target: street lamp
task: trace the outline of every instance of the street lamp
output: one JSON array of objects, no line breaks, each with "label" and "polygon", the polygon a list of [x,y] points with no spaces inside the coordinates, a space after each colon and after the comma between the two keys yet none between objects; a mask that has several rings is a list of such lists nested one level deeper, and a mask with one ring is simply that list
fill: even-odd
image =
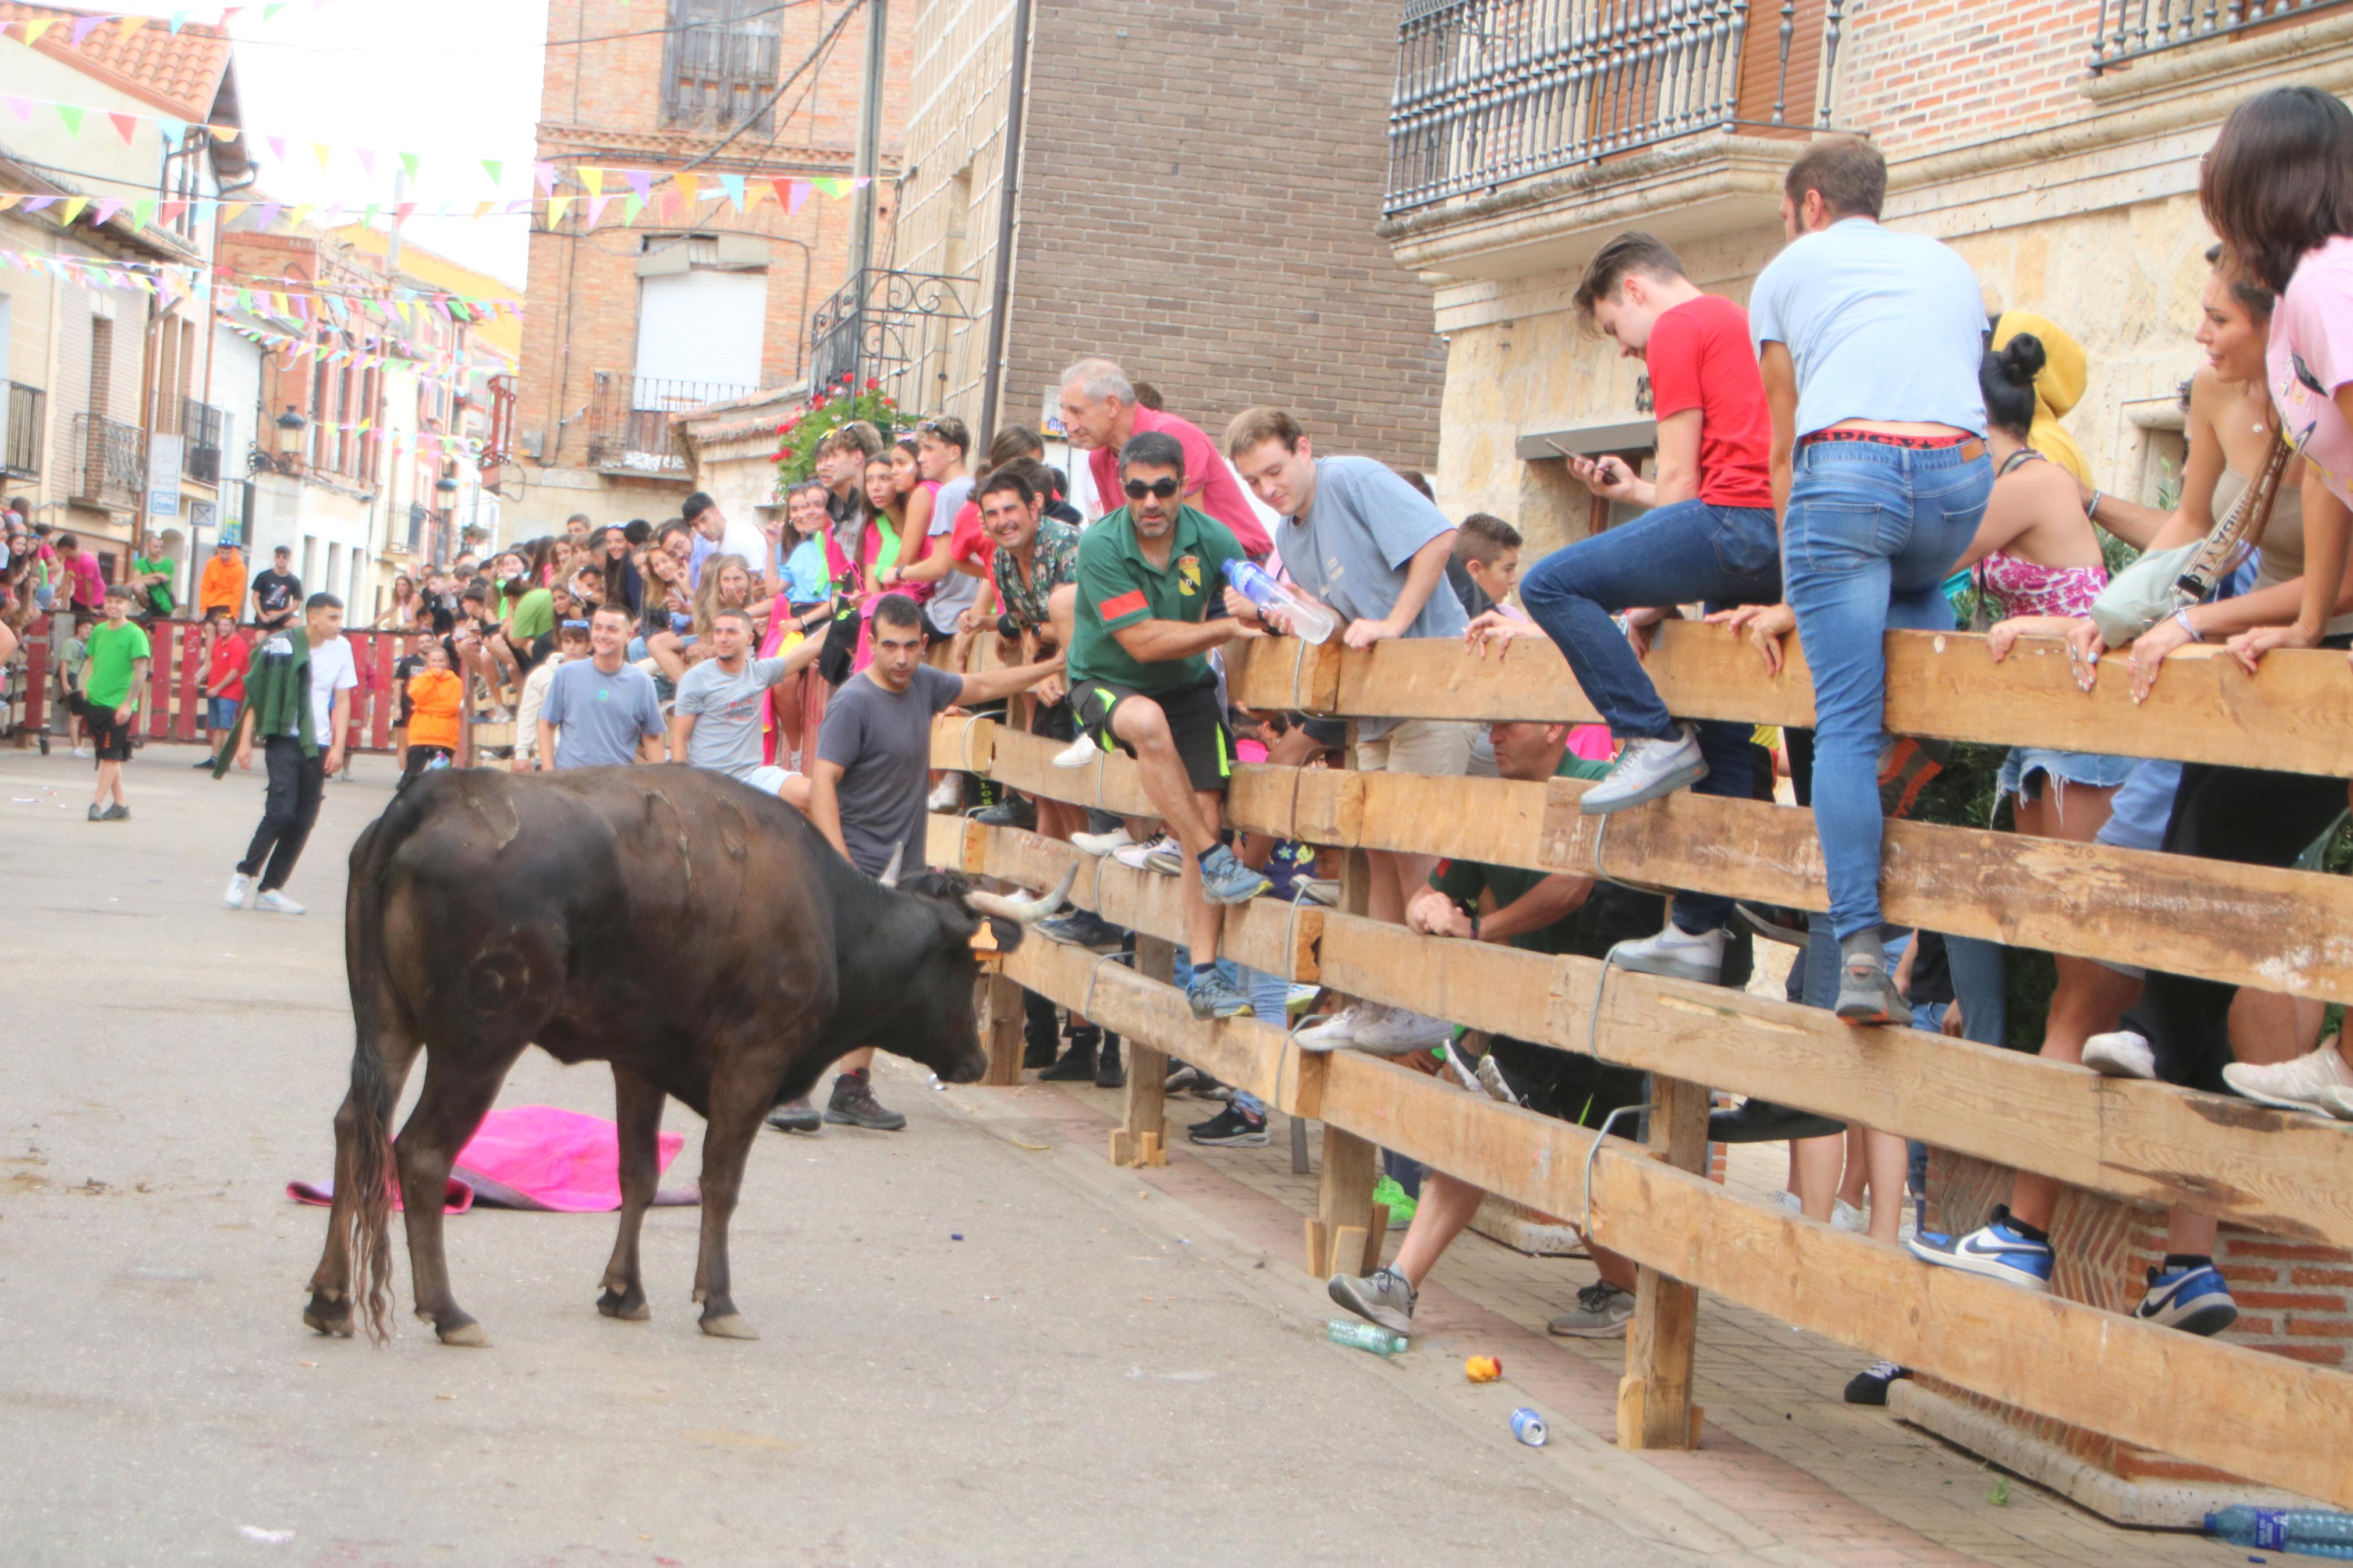
[{"label": "street lamp", "polygon": [[307,422],[290,404],[284,411],[275,421],[280,465],[286,472],[293,472],[301,449],[302,437]]}]

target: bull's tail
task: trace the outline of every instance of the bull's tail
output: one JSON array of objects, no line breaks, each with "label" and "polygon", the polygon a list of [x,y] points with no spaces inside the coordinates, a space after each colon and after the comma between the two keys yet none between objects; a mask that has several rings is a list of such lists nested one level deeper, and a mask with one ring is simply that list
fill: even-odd
[{"label": "bull's tail", "polygon": [[352,1200],[343,1207],[355,1317],[364,1313],[367,1333],[379,1344],[390,1336],[392,1117],[399,1087],[385,1058],[385,1042],[397,1033],[408,1036],[397,1044],[405,1068],[416,1042],[409,1010],[392,984],[385,942],[385,908],[393,892],[386,877],[394,854],[420,819],[413,796],[396,797],[382,816],[363,831],[351,851],[345,924],[347,975],[357,1028],[348,1097],[350,1170],[337,1173]]}]

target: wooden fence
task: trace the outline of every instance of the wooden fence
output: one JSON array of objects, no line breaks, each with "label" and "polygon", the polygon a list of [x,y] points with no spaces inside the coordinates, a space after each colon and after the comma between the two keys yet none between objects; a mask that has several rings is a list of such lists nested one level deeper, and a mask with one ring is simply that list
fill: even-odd
[{"label": "wooden fence", "polygon": [[[1736,1198],[1703,1178],[1709,1089],[1757,1095],[2145,1204],[2184,1203],[2278,1236],[2353,1246],[2353,1127],[1897,1027],[1853,1030],[1821,1010],[1561,957],[1421,935],[1351,912],[1261,900],[1228,911],[1222,952],[1243,964],[1471,1026],[1591,1053],[1655,1075],[1648,1148],[1503,1105],[1374,1057],[1302,1053],[1280,1027],[1246,1019],[1197,1023],[1167,975],[1167,944],[1184,939],[1177,883],[1026,833],[934,816],[932,862],[1039,888],[1078,864],[1073,900],[1140,934],[1135,969],[1047,941],[1024,944],[983,1000],[994,1083],[1019,1081],[1018,982],[1125,1035],[1134,1053],[1114,1158],[1152,1161],[1165,1145],[1162,1053],[1176,1055],[1326,1129],[1317,1214],[1307,1225],[1310,1268],[1360,1268],[1377,1256],[1380,1228],[1370,1202],[1376,1146],[1395,1150],[1550,1214],[1589,1217],[1591,1237],[1641,1266],[1619,1420],[1628,1447],[1688,1447],[1700,1424],[1689,1394],[1698,1288],[2022,1408],[2271,1485],[2353,1506],[2353,1376],[1921,1264],[1901,1250]],[[1889,825],[1883,887],[1888,919],[1936,931],[2132,963],[2329,1000],[2353,1000],[2353,884],[2344,879],[1898,821]],[[1809,812],[1684,795],[1607,818],[1578,814],[1579,782],[1446,779],[1260,766],[1239,769],[1226,805],[1229,825],[1347,850],[1398,849],[1715,891],[1820,910],[1828,900]],[[2059,643],[2026,640],[2000,667],[1969,635],[1890,634],[1888,727],[1895,732],[2353,774],[2353,674],[2337,653],[2274,654],[2253,678],[2209,648],[2175,655],[2148,702],[2133,704],[2120,657],[2084,694]],[[1582,721],[1597,717],[1552,647],[1536,638],[1482,662],[1452,644],[1389,642],[1358,652],[1273,640],[1249,646],[1229,674],[1237,703],[1329,714]],[[1672,623],[1648,665],[1676,714],[1807,724],[1812,697],[1802,659],[1767,679],[1753,651],[1717,628]],[[971,770],[1037,795],[1149,816],[1132,762],[1109,754],[1081,772],[1052,768],[1054,743],[981,720],[944,718],[934,730],[934,765]]]}]

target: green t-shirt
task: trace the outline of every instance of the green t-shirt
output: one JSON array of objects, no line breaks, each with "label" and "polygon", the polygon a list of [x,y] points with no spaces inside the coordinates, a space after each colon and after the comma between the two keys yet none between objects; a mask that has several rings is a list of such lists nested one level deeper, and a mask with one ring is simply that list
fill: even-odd
[{"label": "green t-shirt", "polygon": [[170,586],[175,565],[169,557],[134,556],[132,561],[132,574],[136,576],[155,574],[162,574],[163,580],[143,589],[149,608],[156,615],[170,616],[176,601]]},{"label": "green t-shirt", "polygon": [[1235,536],[1223,523],[1191,507],[1182,507],[1173,526],[1166,568],[1155,567],[1142,552],[1126,507],[1109,513],[1082,534],[1077,553],[1075,625],[1068,668],[1071,681],[1096,680],[1156,696],[1198,685],[1208,671],[1206,652],[1177,660],[1145,663],[1132,658],[1114,637],[1118,630],[1153,619],[1199,624],[1222,605],[1225,562],[1248,558]]},{"label": "green t-shirt", "polygon": [[[1429,885],[1475,915],[1482,892],[1492,891],[1495,909],[1507,907],[1527,894],[1552,873],[1531,868],[1448,859],[1440,861],[1429,879]],[[1594,957],[1592,927],[1620,900],[1607,893],[1616,885],[1603,884],[1582,908],[1553,924],[1507,938],[1508,944],[1518,949],[1553,954],[1578,952]],[[1554,775],[1592,781],[1608,776],[1611,763],[1586,760],[1566,750]],[[1654,922],[1632,934],[1646,934],[1657,929]]]},{"label": "green t-shirt", "polygon": [[554,629],[554,615],[551,590],[539,588],[528,591],[512,604],[512,635],[515,639],[526,645]]},{"label": "green t-shirt", "polygon": [[120,626],[103,622],[91,629],[87,637],[87,665],[84,691],[89,703],[99,708],[118,708],[125,702],[131,693],[134,660],[151,657],[151,644],[146,631],[127,620]]}]

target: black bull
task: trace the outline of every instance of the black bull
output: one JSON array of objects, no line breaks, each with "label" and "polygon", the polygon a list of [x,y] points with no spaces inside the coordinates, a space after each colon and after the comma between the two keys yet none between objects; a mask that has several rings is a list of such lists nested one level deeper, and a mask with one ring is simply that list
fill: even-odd
[{"label": "black bull", "polygon": [[[417,1311],[448,1344],[483,1345],[488,1337],[451,1295],[442,1244],[443,1192],[455,1156],[486,1115],[512,1065],[533,1042],[567,1064],[602,1058],[614,1071],[623,1208],[598,1306],[608,1318],[649,1317],[638,1263],[639,1229],[658,1179],[657,1134],[666,1095],[705,1117],[700,1252],[694,1289],[706,1333],[754,1337],[732,1301],[726,1233],[749,1147],[774,1104],[808,1092],[830,1063],[868,1044],[921,1061],[948,1082],[976,1081],[986,1067],[971,1006],[978,963],[970,943],[986,918],[1003,950],[1062,897],[1020,901],[971,889],[961,878],[928,873],[895,889],[860,874],[790,805],[715,773],[671,767],[596,769],[521,777],[484,770],[429,773],[397,798],[352,847],[345,954],[357,1036],[349,1092],[335,1118],[335,1177],[327,1242],[303,1319],[321,1332],[351,1334],[356,1302],[364,1302],[370,1335],[385,1337],[390,1258],[388,1164],[396,1160]],[[390,1116],[418,1053],[428,1055],[424,1089],[395,1146],[387,1139]]]}]

